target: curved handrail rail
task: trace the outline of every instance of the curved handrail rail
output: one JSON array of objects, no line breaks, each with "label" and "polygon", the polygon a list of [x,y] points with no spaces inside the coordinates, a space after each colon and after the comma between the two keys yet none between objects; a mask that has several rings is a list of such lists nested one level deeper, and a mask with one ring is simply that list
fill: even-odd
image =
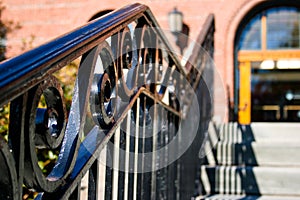
[{"label": "curved handrail rail", "polygon": [[[159,27],[151,12],[147,6],[136,3],[110,13],[79,28],[38,47],[19,56],[8,60],[0,64],[0,106],[2,106],[19,95],[25,92],[32,87],[40,82],[46,76],[58,70],[71,60],[88,51],[92,47],[97,45],[101,41],[119,31],[128,23],[139,18],[144,14],[151,22],[151,27]],[[176,66],[181,66],[178,58],[174,54],[171,46],[166,39],[163,33],[161,33],[160,29],[156,29],[171,56]]]},{"label": "curved handrail rail", "polygon": [[[189,73],[193,65],[193,64],[197,63],[197,59],[199,59],[199,55],[204,52],[200,52],[202,51],[205,50],[209,50],[211,48],[210,47],[206,45],[213,45],[213,42],[210,40],[213,40],[213,37],[212,32],[213,34],[215,30],[214,21],[215,21],[214,16],[213,14],[209,14],[204,23],[199,34],[198,35],[195,42],[198,45],[195,45],[188,60],[188,61],[185,66],[187,73]],[[211,55],[213,55],[213,52],[207,52]],[[207,38],[207,35],[210,35],[210,38]]]}]

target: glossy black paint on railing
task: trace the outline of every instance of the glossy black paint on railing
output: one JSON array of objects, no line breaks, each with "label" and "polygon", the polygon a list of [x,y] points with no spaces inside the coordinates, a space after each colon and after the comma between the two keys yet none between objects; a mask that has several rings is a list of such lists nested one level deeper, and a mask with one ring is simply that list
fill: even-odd
[{"label": "glossy black paint on railing", "polygon": [[[0,106],[10,105],[9,142],[0,137],[0,174],[2,178],[0,184],[1,199],[22,199],[22,184],[38,192],[36,199],[80,199],[82,177],[88,172],[88,199],[187,199],[194,195],[198,163],[198,154],[208,122],[212,114],[212,102],[213,70],[212,66],[214,23],[213,15],[209,17],[201,32],[185,67],[181,66],[179,60],[164,36],[148,7],[140,4],[134,4],[108,14],[46,44],[5,62],[0,65]],[[67,111],[61,83],[54,74],[72,62],[77,62],[79,66],[70,110]],[[36,152],[41,150],[47,150],[56,153],[58,157],[53,168],[45,175],[38,164],[39,159]],[[199,120],[195,125],[189,121],[189,111],[193,103],[193,93],[196,98],[196,107],[199,111]],[[191,131],[195,130],[195,135],[189,132],[181,133],[187,125]],[[42,97],[46,106],[40,107]]]}]

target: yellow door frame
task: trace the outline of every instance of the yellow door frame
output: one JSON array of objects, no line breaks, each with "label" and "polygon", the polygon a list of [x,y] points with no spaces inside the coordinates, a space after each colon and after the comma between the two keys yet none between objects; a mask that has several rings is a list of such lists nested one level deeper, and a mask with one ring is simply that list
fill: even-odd
[{"label": "yellow door frame", "polygon": [[239,97],[238,116],[238,122],[241,124],[250,124],[251,120],[251,65],[250,61],[245,61],[247,62],[240,62],[239,65]]}]

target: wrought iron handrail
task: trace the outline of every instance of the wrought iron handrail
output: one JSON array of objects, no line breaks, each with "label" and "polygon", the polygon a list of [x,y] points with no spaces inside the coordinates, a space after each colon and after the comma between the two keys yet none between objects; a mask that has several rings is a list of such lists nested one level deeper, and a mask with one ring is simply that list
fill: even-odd
[{"label": "wrought iron handrail", "polygon": [[[0,79],[0,93],[2,94],[0,98],[1,106],[40,82],[46,76],[58,70],[70,61],[86,52],[91,48],[108,37],[121,30],[126,24],[139,18],[144,15],[147,19],[151,20],[151,26],[155,27],[159,27],[157,22],[150,11],[147,6],[140,4],[134,4],[113,12],[98,20],[95,20],[71,32],[48,43],[7,61],[0,65],[0,70],[1,74]],[[176,66],[181,66],[177,56],[174,55],[170,45],[164,35],[158,28],[156,32],[162,40],[166,47],[172,57],[173,62],[175,62]]]},{"label": "wrought iron handrail", "polygon": [[[212,66],[214,21],[212,15],[207,20],[204,31],[201,32],[194,50],[185,67],[180,62],[147,6],[139,4],[133,4],[112,12],[50,42],[0,64],[0,106],[10,105],[8,143],[0,136],[0,165],[3,177],[0,181],[0,198],[13,199],[21,199],[23,185],[36,191],[36,199],[76,199],[80,196],[82,177],[88,173],[88,199],[157,199],[183,199],[193,195],[195,178],[198,165],[196,155],[202,142],[204,133],[212,113],[212,97],[211,99],[213,70]],[[55,74],[73,61],[79,63],[72,102],[67,112],[61,82]],[[38,164],[41,154],[45,153],[58,155],[52,167],[45,172]],[[189,176],[184,175],[189,172]]]}]

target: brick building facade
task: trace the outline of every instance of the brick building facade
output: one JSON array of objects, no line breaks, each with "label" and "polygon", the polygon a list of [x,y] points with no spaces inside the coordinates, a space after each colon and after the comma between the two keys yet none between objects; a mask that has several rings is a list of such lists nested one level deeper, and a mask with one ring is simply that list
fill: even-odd
[{"label": "brick building facade", "polygon": [[[225,119],[228,119],[229,113],[228,105],[233,104],[234,98],[234,43],[236,34],[239,26],[246,15],[258,5],[268,2],[280,2],[278,1],[252,0],[150,0],[139,1],[140,3],[148,5],[162,28],[168,30],[168,13],[175,7],[183,13],[184,17],[184,22],[190,27],[190,37],[195,39],[201,28],[201,26],[210,12],[215,15],[216,30],[215,35],[215,61],[217,76],[215,80],[215,89],[216,113],[225,113]],[[20,23],[21,29],[13,32],[7,36],[7,56],[10,57],[21,53],[23,43],[29,43],[32,39],[32,46],[36,46],[67,32],[87,22],[92,16],[101,11],[119,8],[134,2],[131,0],[120,1],[96,0],[30,0],[25,1],[21,0],[4,0],[3,2],[6,8],[1,18],[13,20]]]}]

